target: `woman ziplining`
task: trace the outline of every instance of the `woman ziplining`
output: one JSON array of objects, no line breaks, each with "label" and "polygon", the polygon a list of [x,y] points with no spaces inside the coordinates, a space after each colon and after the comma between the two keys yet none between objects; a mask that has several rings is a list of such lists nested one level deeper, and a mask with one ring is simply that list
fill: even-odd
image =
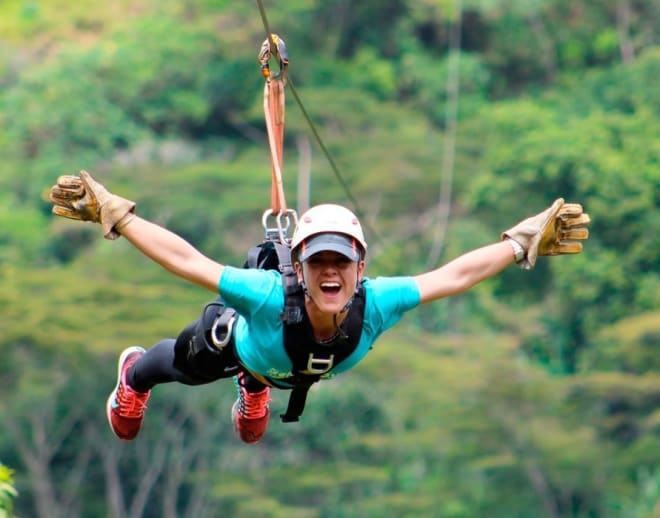
[{"label": "woman ziplining", "polygon": [[[350,370],[362,360],[380,335],[399,321],[406,312],[418,306],[463,292],[515,263],[526,269],[534,267],[538,256],[580,253],[588,232],[589,217],[578,204],[555,200],[548,209],[519,223],[503,233],[500,241],[472,250],[439,267],[416,275],[370,278],[365,275],[367,244],[359,219],[347,207],[331,204],[316,205],[297,218],[286,206],[281,188],[281,147],[268,129],[273,166],[272,213],[278,221],[276,232],[267,232],[267,242],[250,252],[246,269],[225,265],[211,259],[175,233],[135,214],[136,203],[113,194],[87,172],[59,177],[49,194],[54,214],[71,219],[100,223],[105,239],[125,238],[139,251],[170,272],[221,297],[205,307],[201,317],[181,331],[177,338],[162,339],[148,350],[138,346],[127,347],[119,357],[117,383],[106,403],[108,421],[117,438],[132,441],[140,430],[151,391],[157,384],[173,382],[196,386],[231,377],[235,380],[238,396],[231,413],[237,435],[246,443],[257,443],[265,433],[269,419],[270,388],[291,390],[288,408],[281,417],[284,422],[297,421],[304,408],[307,391],[312,384]],[[296,225],[290,240],[286,237],[281,221],[291,215]]]},{"label": "woman ziplining", "polygon": [[[101,224],[105,238],[124,237],[142,253],[174,274],[221,296],[226,306],[237,312],[228,342],[200,366],[185,350],[196,330],[190,326],[176,339],[164,339],[147,351],[135,345],[123,351],[119,360],[117,385],[108,399],[107,412],[111,428],[120,439],[132,440],[139,432],[147,402],[155,385],[175,381],[190,385],[208,383],[233,374],[238,388],[238,398],[232,409],[232,418],[239,436],[246,443],[256,442],[264,435],[269,419],[269,392],[271,386],[295,388],[296,374],[293,365],[301,360],[290,357],[284,345],[282,316],[285,304],[283,274],[275,270],[237,268],[221,264],[207,257],[178,235],[135,214],[135,203],[110,193],[83,170],[78,176],[61,176],[49,195],[56,215]],[[538,256],[578,253],[582,250],[581,240],[587,239],[589,218],[579,204],[565,203],[560,197],[551,207],[504,232],[502,241],[473,250],[436,269],[413,276],[365,278],[365,256],[367,245],[357,218],[346,208],[329,204],[313,207],[301,216],[293,235],[291,255],[297,281],[304,292],[304,320],[310,332],[310,344],[315,350],[326,349],[329,354],[310,352],[302,362],[306,367],[299,374],[313,374],[325,379],[354,367],[363,358],[380,335],[398,322],[404,313],[420,305],[461,293],[515,263],[527,269],[533,267]],[[348,324],[357,308],[352,302],[361,290],[364,304],[356,347],[341,361],[335,361],[332,351],[341,349],[346,340]]]}]

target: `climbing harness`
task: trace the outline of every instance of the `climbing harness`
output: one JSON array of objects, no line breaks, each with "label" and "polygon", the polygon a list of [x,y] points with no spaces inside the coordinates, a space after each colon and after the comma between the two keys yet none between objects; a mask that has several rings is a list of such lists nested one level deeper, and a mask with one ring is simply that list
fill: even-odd
[{"label": "climbing harness", "polygon": [[174,356],[173,365],[177,369],[196,378],[211,381],[236,375],[241,369],[233,350],[233,328],[236,316],[236,310],[226,307],[221,298],[217,298],[205,305],[199,318],[183,329],[177,338],[174,347]]}]

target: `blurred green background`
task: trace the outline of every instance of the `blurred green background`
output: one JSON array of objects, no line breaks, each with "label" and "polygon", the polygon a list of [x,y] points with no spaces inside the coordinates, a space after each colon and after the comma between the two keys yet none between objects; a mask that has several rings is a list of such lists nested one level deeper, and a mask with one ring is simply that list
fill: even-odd
[{"label": "blurred green background", "polygon": [[[275,417],[286,408],[287,393],[275,392],[270,429],[260,445],[244,446],[233,434],[229,415],[235,389],[229,380],[202,387],[160,386],[155,390],[141,436],[131,444],[117,441],[106,426],[104,402],[115,381],[116,357],[124,347],[176,335],[213,296],[159,269],[122,240],[106,242],[95,225],[54,219],[43,195],[58,176],[87,169],[116,193],[137,200],[139,213],[177,232],[222,263],[241,265],[248,247],[262,240],[261,214],[270,204],[270,162],[262,111],[263,80],[256,57],[265,33],[257,3],[216,0],[1,0],[0,15],[0,516],[45,517],[452,517],[660,517],[660,4],[654,0],[324,0],[265,1],[270,26],[287,41],[292,81],[348,187],[343,186],[324,157],[292,95],[287,93],[284,177],[288,205],[337,201],[360,211],[369,231],[369,276],[419,273],[470,249],[497,240],[501,231],[560,197],[582,203],[594,222],[583,255],[542,259],[531,273],[512,268],[465,294],[415,310],[380,340],[367,359],[350,373],[314,388],[301,423],[284,425]],[[311,174],[310,195],[297,182]]]}]

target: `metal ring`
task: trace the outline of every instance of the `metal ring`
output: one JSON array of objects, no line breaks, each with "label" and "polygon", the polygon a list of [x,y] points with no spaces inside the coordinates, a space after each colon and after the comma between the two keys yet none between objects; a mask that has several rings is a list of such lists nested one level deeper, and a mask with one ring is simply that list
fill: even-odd
[{"label": "metal ring", "polygon": [[222,350],[229,342],[231,340],[234,322],[236,317],[232,316],[227,322],[226,331],[226,335],[222,340],[218,340],[217,336],[217,332],[221,318],[220,317],[216,318],[211,329],[210,333],[212,342],[217,349]]}]

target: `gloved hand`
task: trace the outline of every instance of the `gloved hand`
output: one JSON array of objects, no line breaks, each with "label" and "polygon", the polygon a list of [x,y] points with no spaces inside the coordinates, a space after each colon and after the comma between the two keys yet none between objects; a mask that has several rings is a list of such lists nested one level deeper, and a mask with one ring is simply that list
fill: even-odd
[{"label": "gloved hand", "polygon": [[554,201],[552,206],[539,214],[524,220],[510,229],[502,233],[502,239],[513,239],[521,245],[525,252],[525,257],[519,264],[521,268],[528,269],[533,268],[538,256],[543,256],[580,253],[583,248],[581,241],[588,239],[589,233],[586,227],[590,222],[589,214],[583,213],[582,205],[574,203],[565,203],[563,197]]},{"label": "gloved hand", "polygon": [[116,239],[121,236],[117,230],[129,222],[134,216],[135,203],[131,201],[110,193],[104,186],[97,182],[85,171],[81,171],[79,176],[65,175],[59,177],[56,184],[50,188],[49,199],[54,205],[51,211],[56,215],[72,219],[101,223],[105,239]]}]

